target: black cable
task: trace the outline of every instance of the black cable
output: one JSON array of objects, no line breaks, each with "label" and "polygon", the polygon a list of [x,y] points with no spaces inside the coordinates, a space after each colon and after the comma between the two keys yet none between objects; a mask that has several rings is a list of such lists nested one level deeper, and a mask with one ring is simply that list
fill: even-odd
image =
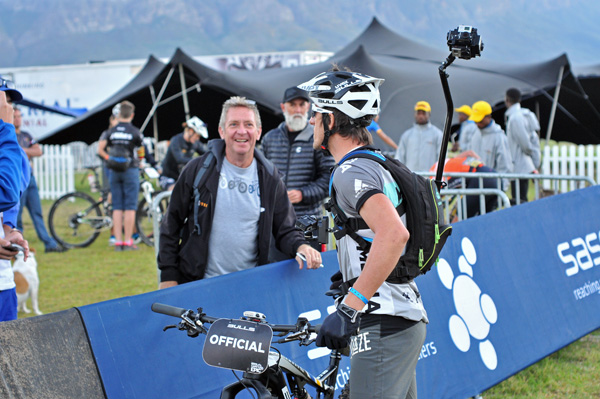
[{"label": "black cable", "polygon": [[253,391],[247,386],[243,383],[242,379],[239,378],[236,373],[235,370],[231,370],[234,375],[238,381],[242,384],[247,391],[251,393],[249,394],[253,397],[251,398],[257,399],[254,395]]}]

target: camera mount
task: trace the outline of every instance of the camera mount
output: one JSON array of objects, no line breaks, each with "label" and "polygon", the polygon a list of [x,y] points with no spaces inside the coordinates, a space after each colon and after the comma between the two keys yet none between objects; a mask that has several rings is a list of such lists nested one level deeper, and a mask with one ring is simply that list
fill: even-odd
[{"label": "camera mount", "polygon": [[464,25],[460,25],[459,27],[448,32],[447,37],[447,44],[451,52],[444,62],[439,68],[439,73],[447,105],[447,112],[442,143],[438,160],[438,165],[435,180],[436,185],[439,191],[445,184],[442,180],[442,178],[446,155],[446,150],[450,137],[450,132],[452,116],[454,111],[454,107],[448,83],[448,75],[445,69],[455,61],[457,57],[466,60],[480,56],[483,49],[483,43],[480,35],[478,35],[476,28]]},{"label": "camera mount", "polygon": [[325,216],[318,219],[316,217],[306,215],[297,218],[295,227],[303,233],[306,239],[312,241],[316,240],[319,244],[324,245],[328,244],[329,238],[329,233],[333,232],[333,229],[329,228],[329,217]]}]

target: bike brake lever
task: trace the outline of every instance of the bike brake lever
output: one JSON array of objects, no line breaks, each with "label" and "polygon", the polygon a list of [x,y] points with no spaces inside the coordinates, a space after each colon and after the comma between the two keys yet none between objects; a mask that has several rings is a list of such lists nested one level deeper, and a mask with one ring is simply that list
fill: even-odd
[{"label": "bike brake lever", "polygon": [[163,331],[167,331],[168,329],[177,328],[177,325],[168,325],[164,327],[163,330]]},{"label": "bike brake lever", "polygon": [[303,341],[307,338],[301,338],[307,333],[304,331],[297,331],[299,332],[292,333],[288,335],[284,338],[277,341],[277,343],[284,343],[294,341],[296,340]]}]

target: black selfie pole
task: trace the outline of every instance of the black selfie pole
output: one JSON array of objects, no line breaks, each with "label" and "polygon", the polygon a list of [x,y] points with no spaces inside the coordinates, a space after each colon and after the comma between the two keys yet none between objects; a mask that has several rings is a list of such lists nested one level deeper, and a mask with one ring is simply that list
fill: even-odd
[{"label": "black selfie pole", "polygon": [[448,83],[448,75],[446,72],[446,68],[457,58],[451,53],[443,64],[439,68],[439,73],[447,105],[447,112],[444,129],[442,143],[438,160],[438,164],[435,179],[435,183],[439,192],[444,184],[442,178],[446,155],[447,146],[450,138],[451,123],[453,112],[453,102]]},{"label": "black selfie pole", "polygon": [[453,103],[448,83],[448,75],[445,70],[457,57],[466,60],[479,56],[484,47],[480,37],[477,33],[477,29],[470,26],[462,25],[447,33],[447,43],[451,52],[445,61],[439,68],[440,77],[447,105],[447,112],[442,143],[439,156],[435,180],[434,180],[439,192],[445,184],[442,180],[447,148],[450,137],[451,123],[453,112]]}]

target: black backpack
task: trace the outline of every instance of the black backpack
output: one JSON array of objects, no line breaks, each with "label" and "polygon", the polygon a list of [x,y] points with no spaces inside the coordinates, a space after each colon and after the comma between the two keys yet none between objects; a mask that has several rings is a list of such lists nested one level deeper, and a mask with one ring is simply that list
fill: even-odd
[{"label": "black backpack", "polygon": [[[411,235],[404,252],[395,268],[385,281],[396,284],[405,283],[422,274],[428,272],[437,261],[439,255],[447,239],[451,235],[452,227],[444,224],[441,198],[434,181],[416,174],[409,170],[406,166],[395,159],[385,157],[380,151],[369,147],[363,147],[349,153],[339,162],[338,166],[352,158],[366,158],[377,162],[388,170],[400,188],[403,200],[397,208],[399,215],[406,214],[406,227]],[[367,252],[372,244],[357,234],[357,230],[369,228],[362,218],[348,218],[337,204],[335,191],[333,187],[333,176],[337,168],[332,173],[330,183],[330,198],[325,208],[333,214],[335,224],[339,229],[334,234],[337,240],[348,234],[363,248]]]},{"label": "black backpack", "polygon": [[109,158],[106,162],[107,167],[112,170],[118,172],[124,172],[131,166],[132,162],[131,151],[126,147],[119,145],[113,145],[115,146],[110,146],[108,150]]}]

